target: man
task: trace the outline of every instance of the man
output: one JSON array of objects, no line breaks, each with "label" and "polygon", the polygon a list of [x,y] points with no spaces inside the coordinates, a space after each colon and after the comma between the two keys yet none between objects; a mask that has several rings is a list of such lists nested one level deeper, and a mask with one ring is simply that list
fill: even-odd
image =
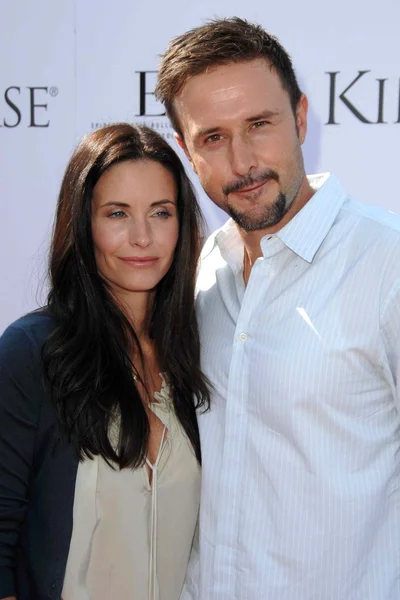
[{"label": "man", "polygon": [[199,417],[203,462],[203,481],[198,555],[194,549],[182,598],[203,600],[400,600],[400,431],[398,382],[400,346],[400,219],[382,209],[370,209],[349,199],[334,175],[306,178],[301,148],[307,130],[307,100],[299,88],[290,59],[278,41],[260,27],[237,18],[212,21],[173,40],[164,55],[160,68],[157,91],[176,130],[176,136],[209,197],[232,218],[206,242],[202,256],[197,303],[201,332],[203,369],[213,385],[211,410]]}]

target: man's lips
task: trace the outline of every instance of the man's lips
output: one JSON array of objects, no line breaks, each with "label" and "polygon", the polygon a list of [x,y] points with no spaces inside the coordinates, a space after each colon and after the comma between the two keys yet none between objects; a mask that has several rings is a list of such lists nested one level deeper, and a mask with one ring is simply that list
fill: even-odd
[{"label": "man's lips", "polygon": [[270,180],[265,180],[261,182],[254,184],[254,186],[249,187],[240,189],[235,193],[246,193],[254,191],[260,188],[268,182]]},{"label": "man's lips", "polygon": [[132,266],[142,267],[146,267],[151,266],[157,261],[158,261],[158,257],[150,256],[139,257],[137,256],[133,256],[131,257],[119,257],[122,261]]}]

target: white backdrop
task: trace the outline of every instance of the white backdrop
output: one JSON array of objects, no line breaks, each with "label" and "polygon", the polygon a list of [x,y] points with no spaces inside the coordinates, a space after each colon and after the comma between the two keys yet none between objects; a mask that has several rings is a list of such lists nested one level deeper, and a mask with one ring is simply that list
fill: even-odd
[{"label": "white backdrop", "polygon": [[[2,0],[0,28],[0,282],[0,332],[12,320],[43,302],[45,295],[45,274],[48,243],[58,190],[65,165],[79,138],[94,128],[116,121],[145,122],[172,140],[172,132],[165,117],[156,116],[163,111],[152,95],[159,55],[165,48],[170,38],[215,16],[241,16],[260,23],[279,38],[292,56],[300,82],[310,101],[309,130],[304,149],[307,172],[334,171],[353,197],[400,212],[400,200],[397,184],[400,167],[400,0],[382,0],[372,8],[362,0],[338,0],[325,6],[318,0],[283,0],[272,5],[262,0],[205,0],[191,5],[187,0],[65,0],[58,2],[51,0]],[[217,228],[225,218],[196,185],[210,230]],[[146,96],[140,88],[141,77],[146,83]],[[145,114],[141,115],[141,98]]]}]

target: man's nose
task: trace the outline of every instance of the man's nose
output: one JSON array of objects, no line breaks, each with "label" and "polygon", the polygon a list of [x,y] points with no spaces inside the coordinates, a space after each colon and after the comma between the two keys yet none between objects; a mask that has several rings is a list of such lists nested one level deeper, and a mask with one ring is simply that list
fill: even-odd
[{"label": "man's nose", "polygon": [[231,159],[231,166],[233,173],[239,176],[244,176],[257,167],[257,158],[250,141],[243,135],[232,140],[230,149]]}]

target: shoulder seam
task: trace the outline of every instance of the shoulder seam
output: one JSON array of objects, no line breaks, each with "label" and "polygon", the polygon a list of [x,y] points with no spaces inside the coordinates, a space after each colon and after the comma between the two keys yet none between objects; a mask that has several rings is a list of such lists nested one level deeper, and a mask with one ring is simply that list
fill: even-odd
[{"label": "shoulder seam", "polygon": [[[361,212],[353,211],[348,205],[347,207],[345,203],[341,209],[352,215],[360,219],[358,220],[365,219],[383,227],[391,231],[400,236],[400,215],[397,215],[397,213],[393,213],[387,209],[386,209],[389,215],[392,214],[399,219],[399,228],[389,223],[375,215],[368,214]],[[379,206],[375,208],[380,208]]]}]

